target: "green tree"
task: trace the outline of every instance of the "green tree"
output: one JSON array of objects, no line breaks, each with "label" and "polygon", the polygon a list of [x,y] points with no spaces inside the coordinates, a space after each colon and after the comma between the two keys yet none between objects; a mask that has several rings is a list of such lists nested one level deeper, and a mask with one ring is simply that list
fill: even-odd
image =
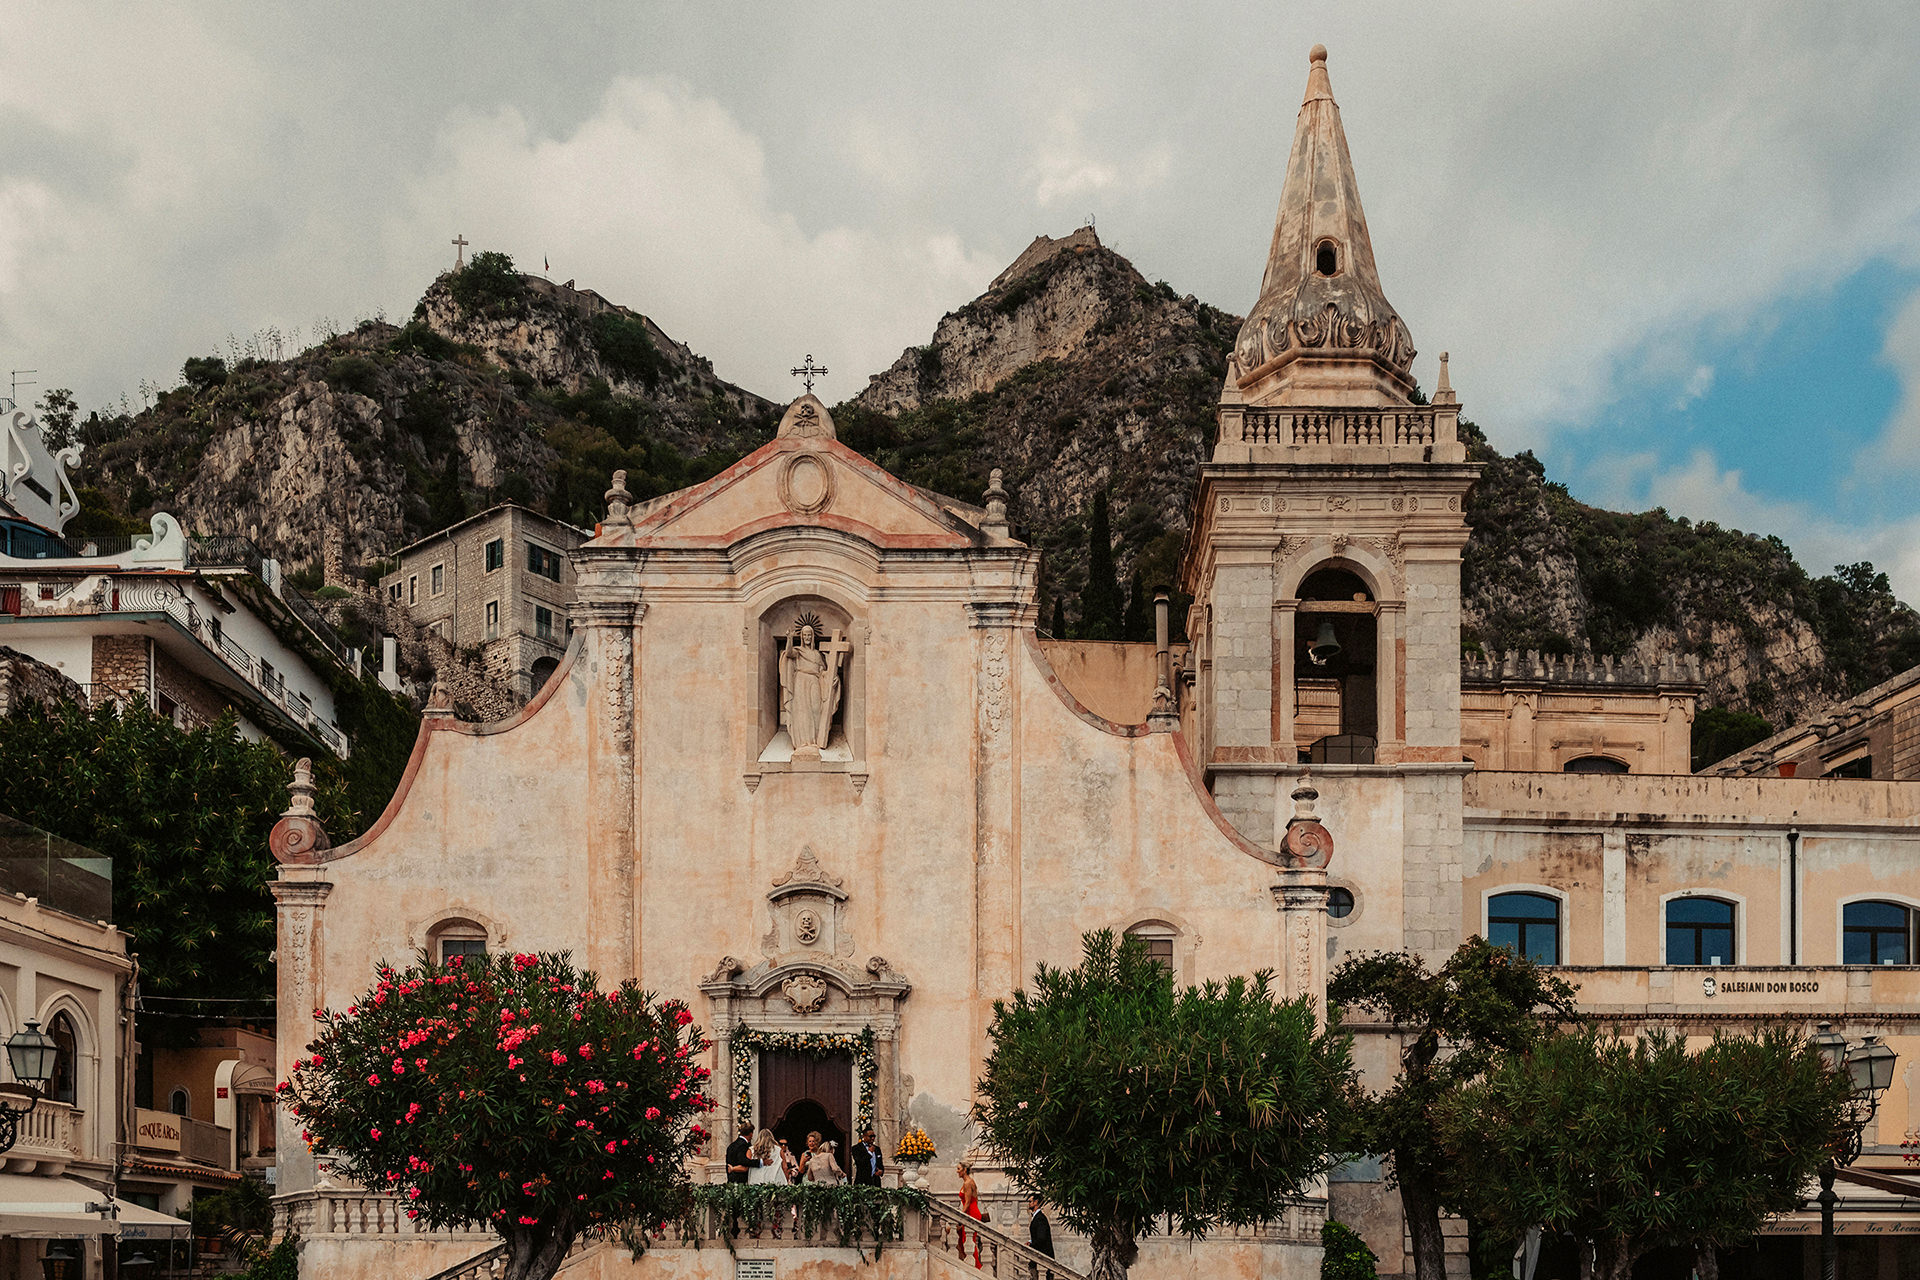
[{"label": "green tree", "polygon": [[[287,762],[275,746],[242,740],[231,712],[209,727],[184,732],[136,698],[126,709],[25,706],[0,723],[0,810],[112,858],[116,923],[137,938],[143,993],[160,998],[270,1000],[274,989],[269,955],[275,944],[275,921],[268,883],[274,871],[266,837],[287,803]],[[320,812],[336,832],[351,828],[354,820],[336,773],[321,773]]]},{"label": "green tree", "polygon": [[352,1177],[407,1198],[409,1215],[431,1229],[483,1223],[501,1236],[509,1250],[505,1280],[548,1280],[582,1232],[601,1226],[653,1227],[681,1216],[692,1191],[684,1164],[708,1139],[697,1118],[715,1107],[705,1094],[708,1071],[696,1058],[711,1048],[682,1002],[660,1001],[631,982],[603,994],[593,973],[575,970],[566,954],[469,956],[444,968],[423,962],[402,972],[381,965],[375,985],[344,1011],[323,1014],[320,1034],[280,1088],[313,1148],[341,1153]]},{"label": "green tree", "polygon": [[1154,638],[1153,613],[1143,585],[1143,576],[1137,568],[1132,576],[1122,632],[1122,638],[1131,642],[1150,641]]},{"label": "green tree", "polygon": [[1471,1216],[1515,1241],[1531,1226],[1570,1233],[1592,1250],[1596,1280],[1627,1280],[1637,1259],[1657,1247],[1693,1249],[1707,1275],[1717,1274],[1712,1250],[1749,1241],[1768,1217],[1798,1206],[1807,1183],[1843,1136],[1848,1085],[1798,1030],[1776,1027],[1752,1036],[1721,1036],[1690,1054],[1683,1039],[1660,1033],[1633,1040],[1590,1030],[1550,1035],[1528,1052],[1510,1057],[1437,1108],[1439,1139],[1449,1156],[1448,1197]]},{"label": "green tree", "polygon": [[1691,727],[1691,768],[1696,772],[1740,752],[1772,735],[1774,730],[1770,722],[1755,713],[1726,707],[1714,706],[1698,709]]},{"label": "green tree", "polygon": [[445,529],[465,519],[470,512],[461,483],[458,452],[449,452],[440,470],[428,484],[426,494],[428,508],[427,517],[430,530],[436,531]]},{"label": "green tree", "polygon": [[1376,1280],[1377,1255],[1369,1248],[1359,1234],[1343,1224],[1330,1219],[1322,1225],[1323,1259],[1320,1272],[1321,1280]]},{"label": "green tree", "polygon": [[1438,1187],[1449,1157],[1434,1135],[1436,1108],[1509,1055],[1530,1050],[1551,1028],[1542,1018],[1575,1019],[1575,987],[1525,958],[1476,936],[1461,945],[1436,974],[1419,957],[1404,953],[1366,953],[1343,962],[1329,981],[1329,999],[1343,1009],[1364,1010],[1406,1036],[1399,1077],[1355,1117],[1353,1148],[1387,1155],[1411,1236],[1418,1280],[1444,1280],[1446,1272],[1440,1217],[1443,1205]]},{"label": "green tree", "polygon": [[228,378],[228,371],[225,359],[217,357],[189,357],[182,367],[182,377],[189,388],[196,392],[203,392],[225,384]]},{"label": "green tree", "polygon": [[1189,1236],[1269,1221],[1334,1161],[1329,1156],[1352,1082],[1348,1038],[1333,1027],[1319,1030],[1309,1001],[1277,999],[1270,971],[1176,991],[1168,971],[1139,942],[1104,931],[1085,935],[1083,961],[1072,971],[1039,966],[1033,988],[995,1002],[988,1057],[973,1113],[986,1146],[1006,1167],[1011,1182],[1059,1206],[1062,1222],[1091,1239],[1093,1280],[1123,1280],[1138,1253],[1137,1243],[1163,1217]]},{"label": "green tree", "polygon": [[497,316],[516,314],[523,308],[527,291],[525,282],[509,255],[494,251],[479,251],[465,266],[446,277],[451,298],[465,311],[474,315]]},{"label": "green tree", "polygon": [[1051,622],[1051,631],[1053,639],[1067,639],[1067,625],[1064,607],[1064,597],[1056,597],[1053,603]]},{"label": "green tree", "polygon": [[45,393],[37,406],[37,416],[43,430],[43,441],[50,451],[57,452],[79,443],[76,422],[78,407],[71,390],[66,388],[53,388]]},{"label": "green tree", "polygon": [[1088,581],[1081,598],[1080,634],[1082,638],[1111,641],[1123,639],[1123,602],[1115,571],[1107,494],[1104,489],[1096,494],[1089,529]]}]

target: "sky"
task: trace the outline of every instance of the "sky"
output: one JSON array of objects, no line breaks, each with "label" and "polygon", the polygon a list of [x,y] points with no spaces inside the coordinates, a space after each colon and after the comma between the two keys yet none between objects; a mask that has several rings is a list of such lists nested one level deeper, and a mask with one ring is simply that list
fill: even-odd
[{"label": "sky", "polygon": [[648,4],[97,4],[12,0],[0,53],[0,379],[22,368],[21,402],[63,385],[87,408],[142,402],[143,388],[176,386],[183,361],[277,332],[291,346],[374,315],[400,320],[452,257],[454,235],[644,311],[732,380],[779,401],[798,392],[788,370],[810,354],[831,370],[817,389],[831,402],[849,395],[984,287],[1037,234],[1061,235],[1088,221],[1147,276],[1239,314],[1254,301],[1311,45],[1325,42],[1385,288],[1421,350],[1414,372],[1430,386],[1444,349],[1465,410],[1503,451],[1532,449],[1578,498],[1619,509],[1652,508],[1786,539],[1813,573],[1866,558],[1889,571],[1904,599],[1920,595],[1920,5],[1893,3],[1292,3]]}]

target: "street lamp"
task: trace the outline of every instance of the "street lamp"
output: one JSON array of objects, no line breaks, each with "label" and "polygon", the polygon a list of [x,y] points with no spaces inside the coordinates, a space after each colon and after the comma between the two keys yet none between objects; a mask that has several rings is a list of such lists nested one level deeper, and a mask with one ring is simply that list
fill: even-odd
[{"label": "street lamp", "polygon": [[[27,1020],[25,1030],[17,1032],[5,1041],[6,1055],[18,1088],[0,1093],[0,1154],[10,1150],[17,1143],[19,1119],[32,1112],[54,1074],[58,1053],[58,1044],[40,1030],[36,1020]],[[6,1099],[20,1097],[23,1093],[26,1100],[26,1106],[17,1108]]]},{"label": "street lamp", "polygon": [[1845,1073],[1851,1090],[1846,1119],[1847,1131],[1844,1150],[1831,1153],[1819,1172],[1821,1190],[1817,1199],[1822,1215],[1822,1280],[1837,1280],[1837,1242],[1834,1230],[1834,1212],[1838,1198],[1833,1189],[1837,1168],[1852,1164],[1861,1154],[1863,1129],[1874,1117],[1881,1094],[1891,1085],[1897,1054],[1876,1035],[1866,1035],[1858,1046],[1850,1046],[1843,1034],[1833,1031],[1830,1023],[1820,1022],[1811,1043],[1832,1071]]}]

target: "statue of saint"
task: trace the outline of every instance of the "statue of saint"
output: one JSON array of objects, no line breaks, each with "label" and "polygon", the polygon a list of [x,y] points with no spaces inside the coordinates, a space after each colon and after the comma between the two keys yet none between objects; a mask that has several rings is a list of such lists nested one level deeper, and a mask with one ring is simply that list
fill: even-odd
[{"label": "statue of saint", "polygon": [[831,725],[842,694],[841,663],[851,647],[838,632],[822,646],[814,625],[803,621],[780,657],[780,722],[788,732],[794,758],[818,758],[828,742]]}]

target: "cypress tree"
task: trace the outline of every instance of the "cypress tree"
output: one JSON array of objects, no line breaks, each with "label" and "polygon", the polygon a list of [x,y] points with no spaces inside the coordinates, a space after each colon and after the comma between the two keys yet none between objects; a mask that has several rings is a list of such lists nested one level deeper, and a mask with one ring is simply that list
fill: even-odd
[{"label": "cypress tree", "polygon": [[1051,626],[1051,636],[1056,639],[1066,639],[1066,620],[1064,610],[1064,597],[1056,597],[1053,603]]},{"label": "cypress tree", "polygon": [[1103,489],[1096,495],[1089,531],[1088,583],[1082,598],[1081,634],[1083,638],[1101,640],[1122,639],[1124,623],[1124,604],[1116,578],[1112,549],[1107,496]]},{"label": "cypress tree", "polygon": [[1146,596],[1141,572],[1136,569],[1131,579],[1129,596],[1122,638],[1128,641],[1149,641],[1153,639],[1153,620]]}]

